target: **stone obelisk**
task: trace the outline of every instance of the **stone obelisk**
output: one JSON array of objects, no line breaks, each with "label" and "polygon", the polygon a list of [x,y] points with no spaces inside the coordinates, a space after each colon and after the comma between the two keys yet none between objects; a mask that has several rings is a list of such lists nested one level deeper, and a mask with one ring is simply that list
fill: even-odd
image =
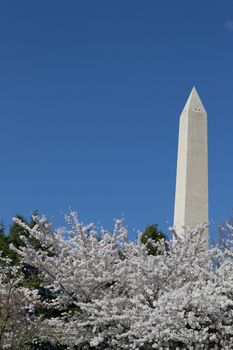
[{"label": "stone obelisk", "polygon": [[[183,110],[180,117],[179,136],[176,183],[174,222],[174,227],[178,235],[182,236],[184,231],[183,227],[193,227],[199,224],[208,223],[208,159],[207,136],[207,113],[194,86]],[[206,229],[203,234],[207,247],[208,243],[208,230]]]}]

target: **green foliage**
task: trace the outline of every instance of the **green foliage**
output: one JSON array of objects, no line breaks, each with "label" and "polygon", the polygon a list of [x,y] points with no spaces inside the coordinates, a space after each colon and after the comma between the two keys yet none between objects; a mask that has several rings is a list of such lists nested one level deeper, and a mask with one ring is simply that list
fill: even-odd
[{"label": "green foliage", "polygon": [[167,240],[167,238],[165,234],[159,229],[157,224],[151,224],[146,227],[141,237],[141,242],[147,246],[148,252],[151,255],[158,255],[158,251],[154,244],[155,243],[162,239]]},{"label": "green foliage", "polygon": [[10,250],[7,236],[5,234],[5,226],[3,222],[1,222],[0,225],[0,250],[2,253],[3,257],[6,257],[10,255]]}]

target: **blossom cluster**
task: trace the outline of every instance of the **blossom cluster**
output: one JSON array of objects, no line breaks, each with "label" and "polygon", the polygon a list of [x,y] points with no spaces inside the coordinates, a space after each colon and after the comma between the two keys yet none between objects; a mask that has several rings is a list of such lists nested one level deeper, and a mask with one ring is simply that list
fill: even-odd
[{"label": "blossom cluster", "polygon": [[0,256],[0,349],[23,350],[27,345],[31,339],[39,330],[39,319],[35,314],[35,309],[40,303],[40,298],[37,290],[27,288],[23,286],[23,267],[21,264],[17,266],[12,266],[10,259],[5,259]]},{"label": "blossom cluster", "polygon": [[[132,242],[127,239],[127,230],[121,220],[116,220],[113,234],[104,230],[100,233],[91,225],[80,224],[76,213],[72,212],[67,218],[68,226],[54,231],[50,223],[44,218],[35,217],[36,225],[31,228],[19,220],[14,220],[30,234],[22,237],[25,246],[17,250],[25,263],[30,264],[39,269],[43,276],[43,287],[50,290],[52,294],[50,307],[57,310],[56,316],[45,318],[41,326],[44,339],[63,344],[72,349],[221,349],[233,349],[233,263],[231,248],[220,249],[217,247],[207,250],[202,240],[204,226],[198,226],[192,230],[187,228],[183,238],[176,237],[167,243],[162,240],[155,244],[158,255],[150,255],[145,245],[139,240]],[[30,236],[40,242],[40,248],[35,249],[31,242]]]}]

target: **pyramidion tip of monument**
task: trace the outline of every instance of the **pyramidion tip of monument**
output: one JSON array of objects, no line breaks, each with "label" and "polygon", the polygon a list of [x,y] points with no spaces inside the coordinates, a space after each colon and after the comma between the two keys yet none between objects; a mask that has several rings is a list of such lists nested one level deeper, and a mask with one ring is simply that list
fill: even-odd
[{"label": "pyramidion tip of monument", "polygon": [[194,85],[193,87],[187,101],[183,110],[183,112],[186,111],[190,111],[200,113],[207,113],[203,104],[200,98],[196,88]]}]

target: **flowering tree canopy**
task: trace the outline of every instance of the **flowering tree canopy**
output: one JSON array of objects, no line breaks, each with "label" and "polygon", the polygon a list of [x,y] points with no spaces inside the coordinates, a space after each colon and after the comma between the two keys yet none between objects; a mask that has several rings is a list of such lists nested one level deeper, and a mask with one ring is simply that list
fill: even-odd
[{"label": "flowering tree canopy", "polygon": [[33,290],[23,287],[22,283],[23,279],[22,266],[12,266],[10,259],[0,258],[0,349],[21,350],[26,349],[29,343],[38,332],[40,328],[39,325],[39,319],[35,315],[35,307],[39,305],[40,302],[37,290]]},{"label": "flowering tree canopy", "polygon": [[[216,247],[210,250],[203,249],[202,234],[205,227],[199,226],[193,230],[187,229],[183,239],[176,237],[166,244],[163,239],[156,243],[156,249],[160,254],[151,256],[139,237],[137,241],[131,243],[127,238],[127,231],[121,220],[116,220],[113,234],[103,230],[100,235],[92,225],[82,225],[78,220],[76,213],[72,212],[67,218],[68,228],[61,228],[54,231],[50,223],[44,218],[35,217],[36,225],[32,228],[19,220],[14,220],[30,234],[22,236],[25,246],[16,251],[21,255],[25,263],[30,264],[39,269],[43,275],[43,286],[51,291],[50,307],[57,310],[56,316],[43,319],[43,338],[66,345],[71,349],[223,349],[233,349],[233,276],[232,253],[230,249],[221,250]],[[40,248],[35,250],[28,237],[34,237],[40,244]]]}]

